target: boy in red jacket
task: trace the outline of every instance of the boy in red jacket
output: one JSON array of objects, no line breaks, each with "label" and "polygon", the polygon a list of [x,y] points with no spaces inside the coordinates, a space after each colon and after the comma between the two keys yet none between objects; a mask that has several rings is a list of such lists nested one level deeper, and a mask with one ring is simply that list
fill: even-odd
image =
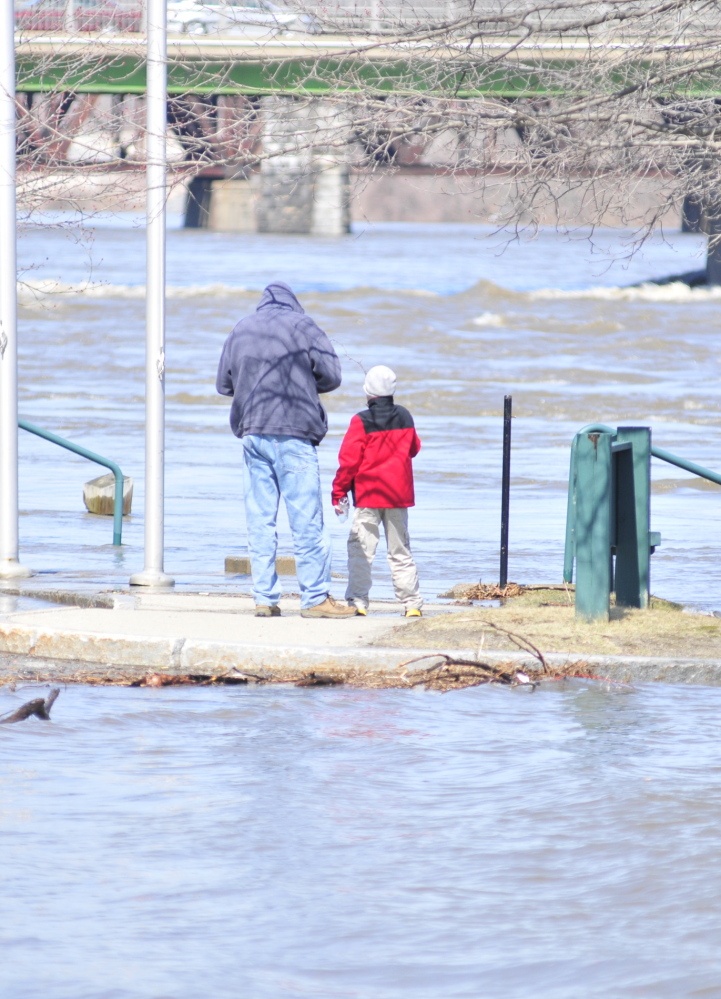
[{"label": "boy in red jacket", "polygon": [[397,377],[389,367],[380,364],[370,369],[363,385],[369,408],[353,417],[339,451],[339,467],[332,486],[332,501],[337,515],[344,513],[343,501],[351,491],[356,508],[348,541],[348,585],[345,598],[362,616],[367,614],[372,577],[371,569],[379,538],[379,526],[383,524],[388,550],[387,555],[397,600],[404,604],[406,616],[421,616],[422,600],[420,595],[417,570],[411,553],[408,532],[408,508],[415,504],[412,463],[421,446],[411,414],[404,408],[393,403]]}]

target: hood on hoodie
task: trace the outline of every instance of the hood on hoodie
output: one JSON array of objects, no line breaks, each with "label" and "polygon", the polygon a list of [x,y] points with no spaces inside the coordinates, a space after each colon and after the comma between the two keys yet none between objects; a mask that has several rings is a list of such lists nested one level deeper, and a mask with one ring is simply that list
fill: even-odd
[{"label": "hood on hoodie", "polygon": [[288,308],[295,312],[303,314],[304,310],[290,287],[283,282],[273,282],[264,289],[261,299],[256,309],[256,312],[266,307],[279,307]]}]

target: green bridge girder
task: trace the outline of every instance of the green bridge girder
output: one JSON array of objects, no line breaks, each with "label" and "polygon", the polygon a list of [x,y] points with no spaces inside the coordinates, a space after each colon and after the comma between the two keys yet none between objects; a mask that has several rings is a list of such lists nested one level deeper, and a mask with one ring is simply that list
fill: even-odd
[{"label": "green bridge girder", "polygon": [[[444,58],[418,50],[406,58],[388,48],[354,49],[352,41],[339,42],[298,41],[293,44],[180,40],[171,38],[168,49],[168,94],[263,95],[300,95],[321,96],[340,93],[415,94],[447,98],[490,97],[512,99],[555,96],[563,92],[555,70],[566,70],[580,59],[578,52],[554,50],[541,58],[536,52],[489,66],[488,53],[465,51]],[[17,53],[17,92],[32,93],[62,90],[80,93],[144,94],[146,88],[145,59],[140,38],[104,39],[94,48],[92,38],[82,45],[69,39],[55,41],[47,37],[20,43]],[[721,78],[716,74],[686,78],[673,95],[687,98],[721,96]],[[605,77],[605,84],[624,86],[629,77]]]},{"label": "green bridge girder", "polygon": [[[436,67],[402,60],[359,63],[326,57],[318,59],[289,58],[282,60],[182,62],[170,61],[168,65],[168,94],[269,95],[275,94],[322,96],[340,92],[415,93],[464,98],[487,95],[516,98],[551,93],[538,79],[496,71],[481,82],[468,86],[466,72],[446,72],[439,87]],[[17,65],[17,92],[45,92],[60,89],[81,93],[108,93],[141,94],[146,90],[145,60],[127,57],[102,59],[79,66],[76,61],[19,59]]]}]

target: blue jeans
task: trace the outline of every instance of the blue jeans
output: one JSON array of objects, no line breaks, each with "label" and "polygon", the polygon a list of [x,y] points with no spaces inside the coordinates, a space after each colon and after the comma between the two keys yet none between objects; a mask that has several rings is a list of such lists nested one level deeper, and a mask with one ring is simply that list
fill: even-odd
[{"label": "blue jeans", "polygon": [[272,605],[278,603],[282,591],[275,567],[277,547],[277,519],[280,497],[285,501],[295,549],[297,576],[303,610],[325,601],[330,589],[331,577],[331,547],[329,535],[324,527],[321,486],[316,448],[308,440],[281,435],[247,435],[242,438],[244,454],[244,488],[246,517],[253,584],[253,594],[257,604]]}]

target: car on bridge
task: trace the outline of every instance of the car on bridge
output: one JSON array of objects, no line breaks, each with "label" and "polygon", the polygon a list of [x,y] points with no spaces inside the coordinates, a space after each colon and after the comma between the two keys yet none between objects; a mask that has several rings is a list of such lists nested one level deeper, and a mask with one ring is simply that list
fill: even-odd
[{"label": "car on bridge", "polygon": [[223,32],[240,33],[246,35],[276,35],[289,31],[318,35],[322,30],[320,22],[314,16],[280,6],[271,0],[246,0],[241,4],[226,2],[191,0],[168,0],[168,31],[192,35],[200,35]]},{"label": "car on bridge", "polygon": [[123,6],[113,0],[25,0],[17,5],[15,13],[15,22],[17,30],[40,31],[88,31],[139,32],[142,27],[142,11],[140,6],[131,7]]}]

